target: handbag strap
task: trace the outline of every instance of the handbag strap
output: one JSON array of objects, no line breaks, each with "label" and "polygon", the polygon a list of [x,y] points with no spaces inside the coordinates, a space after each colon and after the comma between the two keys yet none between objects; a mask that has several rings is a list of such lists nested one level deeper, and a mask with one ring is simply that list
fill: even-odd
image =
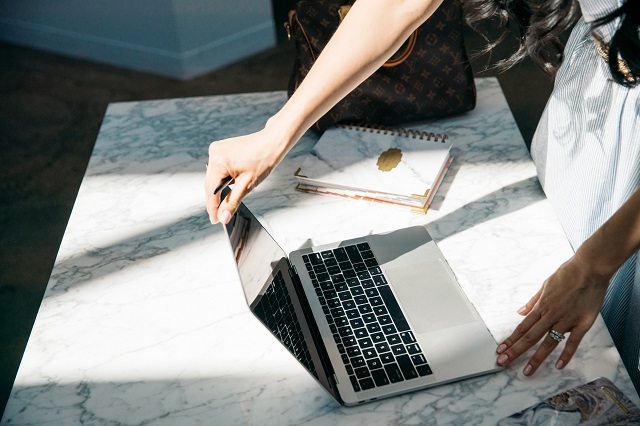
[{"label": "handbag strap", "polygon": [[[405,61],[411,54],[416,44],[418,30],[414,30],[409,37],[402,52],[395,55],[383,64],[382,67],[394,67],[399,65]],[[291,38],[291,28],[294,22],[295,21],[300,29],[302,34],[306,41],[314,62],[317,58],[309,38],[297,16],[297,12],[293,9],[288,12],[288,22],[284,24],[287,31],[288,40]],[[339,7],[338,13],[341,23],[348,12],[351,6],[349,5]]]}]

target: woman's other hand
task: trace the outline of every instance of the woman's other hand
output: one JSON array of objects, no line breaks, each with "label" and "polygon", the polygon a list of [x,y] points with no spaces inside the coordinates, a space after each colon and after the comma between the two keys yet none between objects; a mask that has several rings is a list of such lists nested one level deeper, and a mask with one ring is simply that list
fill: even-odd
[{"label": "woman's other hand", "polygon": [[578,252],[543,283],[542,287],[527,304],[518,310],[525,318],[508,338],[498,346],[498,364],[505,367],[536,344],[542,341],[522,372],[527,376],[533,375],[542,363],[560,343],[561,338],[554,339],[550,330],[554,330],[563,335],[569,333],[565,346],[555,364],[556,368],[561,369],[567,365],[576,351],[584,336],[591,327],[599,314],[611,276],[596,273],[588,259],[583,257]]}]

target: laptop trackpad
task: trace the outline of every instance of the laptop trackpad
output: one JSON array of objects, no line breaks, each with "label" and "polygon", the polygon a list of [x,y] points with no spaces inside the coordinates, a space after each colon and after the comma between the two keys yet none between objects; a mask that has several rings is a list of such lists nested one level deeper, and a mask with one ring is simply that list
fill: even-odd
[{"label": "laptop trackpad", "polygon": [[398,268],[386,269],[385,273],[392,284],[399,301],[416,332],[424,333],[469,323],[475,321],[477,317],[475,311],[469,306],[468,302],[461,289],[439,259],[432,259],[422,263]]}]

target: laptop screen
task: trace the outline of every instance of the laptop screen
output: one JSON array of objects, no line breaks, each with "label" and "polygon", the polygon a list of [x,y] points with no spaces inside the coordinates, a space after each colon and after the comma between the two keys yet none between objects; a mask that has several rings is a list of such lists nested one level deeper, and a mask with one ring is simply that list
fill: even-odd
[{"label": "laptop screen", "polygon": [[238,270],[246,299],[249,306],[253,310],[260,299],[265,293],[272,280],[272,274],[277,265],[282,259],[286,259],[285,253],[270,235],[266,231],[247,208],[242,203],[237,212],[226,227],[234,257],[237,264]]},{"label": "laptop screen", "polygon": [[242,202],[226,228],[238,270],[245,297],[252,312],[316,379],[331,393],[335,392],[331,387],[323,362],[314,341],[311,325],[305,316],[305,311],[308,307],[297,294],[296,284],[289,274],[290,266],[286,254]]}]

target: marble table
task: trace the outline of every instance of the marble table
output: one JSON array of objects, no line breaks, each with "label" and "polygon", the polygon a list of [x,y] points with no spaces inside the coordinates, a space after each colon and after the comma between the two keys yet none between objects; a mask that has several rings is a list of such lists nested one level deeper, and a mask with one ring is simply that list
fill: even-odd
[{"label": "marble table", "polygon": [[[638,398],[601,318],[588,333],[573,361],[561,372],[553,367],[558,351],[530,379],[522,375],[526,357],[497,373],[350,408],[337,405],[248,310],[222,226],[211,226],[204,209],[202,185],[208,142],[259,129],[287,98],[284,92],[262,93],[110,104],[74,207],[64,238],[2,421],[6,425],[48,424],[243,425],[283,424],[342,425],[434,424],[487,425],[553,394],[602,375],[610,378],[638,404]],[[427,215],[295,191],[293,173],[318,136],[308,132],[271,176],[245,200],[285,250],[419,224],[426,224],[497,341],[506,337],[520,320],[515,311],[532,296],[544,280],[572,252],[538,182],[532,162],[496,79],[478,79],[478,107],[470,114],[414,127],[423,130],[437,128],[455,140],[453,165]]]}]

